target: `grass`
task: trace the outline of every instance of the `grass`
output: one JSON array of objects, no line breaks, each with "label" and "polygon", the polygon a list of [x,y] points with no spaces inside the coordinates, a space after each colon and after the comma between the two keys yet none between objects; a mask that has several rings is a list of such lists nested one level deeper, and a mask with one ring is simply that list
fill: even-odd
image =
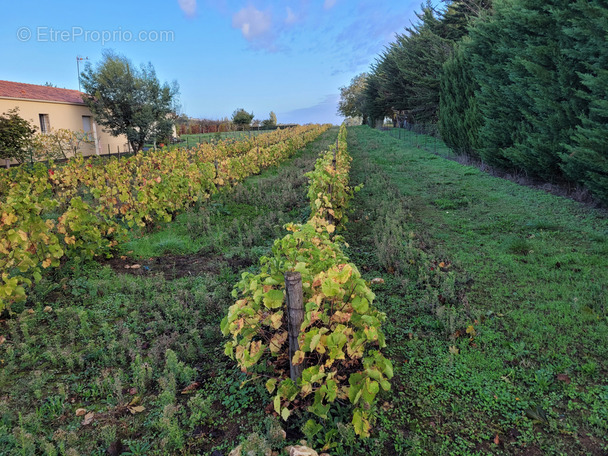
[{"label": "grass", "polygon": [[[274,238],[283,233],[282,224],[308,215],[305,172],[312,169],[316,156],[335,140],[337,129],[331,129],[279,168],[271,169],[232,189],[215,195],[210,202],[182,215],[156,232],[132,240],[124,250],[131,256],[101,264],[67,263],[43,278],[33,291],[28,302],[14,308],[17,315],[0,322],[0,448],[2,455],[209,454],[217,450],[226,454],[252,431],[262,432],[270,426],[263,408],[271,400],[263,385],[240,385],[246,378],[223,353],[223,341],[218,324],[233,301],[231,294],[244,263],[227,259],[252,258],[268,252]],[[123,269],[149,256],[157,256],[140,269]],[[193,263],[199,264],[195,274],[186,274]]]},{"label": "grass", "polygon": [[379,409],[376,444],[385,448],[385,454],[549,454],[553,455],[604,454],[608,451],[608,363],[608,267],[608,224],[604,213],[584,208],[580,204],[511,183],[444,159],[383,133],[360,127],[349,129],[349,150],[354,157],[352,181],[366,184],[355,200],[357,207],[347,238],[351,258],[362,267],[369,279],[382,275],[386,283],[376,288],[376,304],[388,314],[389,349],[397,373],[387,407]]}]

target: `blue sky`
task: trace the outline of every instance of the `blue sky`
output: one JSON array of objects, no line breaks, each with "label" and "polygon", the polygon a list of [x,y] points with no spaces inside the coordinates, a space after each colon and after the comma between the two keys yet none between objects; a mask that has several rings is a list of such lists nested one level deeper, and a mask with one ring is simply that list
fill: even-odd
[{"label": "blue sky", "polygon": [[0,32],[0,79],[37,84],[52,83],[60,87],[78,89],[76,56],[88,57],[93,64],[100,60],[103,49],[109,48],[129,58],[135,64],[152,62],[161,81],[177,81],[180,87],[181,111],[189,116],[215,118],[230,116],[236,108],[244,108],[264,120],[272,109],[277,114],[279,122],[342,122],[336,113],[340,87],[348,84],[353,76],[367,70],[379,52],[414,19],[414,12],[420,9],[421,0],[390,1],[378,0],[276,0],[272,1],[194,0],[105,1],[93,2],[71,1],[49,2],[22,0],[18,2],[3,2]]}]

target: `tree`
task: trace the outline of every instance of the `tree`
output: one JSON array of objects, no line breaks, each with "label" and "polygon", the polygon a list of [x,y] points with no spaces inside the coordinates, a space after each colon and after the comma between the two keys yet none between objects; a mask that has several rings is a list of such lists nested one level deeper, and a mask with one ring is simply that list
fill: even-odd
[{"label": "tree", "polygon": [[269,118],[264,120],[261,124],[266,128],[273,128],[277,126],[277,119],[276,115],[272,110],[269,115]]},{"label": "tree", "polygon": [[266,128],[272,128],[277,126],[277,119],[276,115],[272,110],[269,115],[269,118],[264,120],[261,124]]},{"label": "tree", "polygon": [[[340,99],[337,112],[345,117],[364,117],[364,113],[363,111],[365,100],[365,96],[364,94],[366,82],[368,77],[368,73],[361,73],[353,78],[348,86],[342,87],[340,89]],[[366,119],[364,119],[364,124],[366,123]]]},{"label": "tree", "polygon": [[470,58],[465,52],[462,46],[457,46],[454,54],[443,64],[443,72],[440,79],[441,86],[440,95],[439,122],[439,130],[446,145],[459,154],[477,156],[477,149],[479,144],[478,133],[482,122],[482,118],[477,107],[475,92],[480,88],[472,74]]},{"label": "tree", "polygon": [[519,170],[547,179],[561,176],[561,158],[567,151],[565,145],[581,121],[577,117],[584,105],[577,94],[579,84],[577,73],[583,69],[580,63],[569,57],[562,51],[568,46],[569,38],[562,32],[564,20],[572,14],[570,0],[497,0],[494,4],[494,13],[489,20],[476,22],[469,35],[471,39],[466,47],[471,56],[472,72],[480,87],[476,94],[477,103],[484,122],[479,131],[480,156],[491,164]]},{"label": "tree", "polygon": [[567,176],[572,180],[583,184],[592,191],[595,196],[608,203],[608,104],[605,97],[608,92],[608,49],[606,45],[606,23],[608,23],[608,10],[605,6],[605,2],[598,0],[579,0],[571,2],[563,32],[570,38],[563,48],[566,55],[579,64],[572,67],[578,67],[577,75],[580,79],[577,95],[584,102],[584,107],[578,111],[581,123],[571,137],[571,141],[562,157],[562,168]]},{"label": "tree", "polygon": [[114,135],[125,135],[133,151],[137,152],[142,149],[145,143],[153,139],[158,139],[170,136],[177,106],[178,87],[177,82],[160,84],[151,62],[136,69],[127,58],[108,51],[103,54],[103,59],[94,70],[88,61],[81,75],[83,88],[86,93],[83,99],[92,112],[96,122],[105,127]]},{"label": "tree", "polygon": [[45,160],[54,159],[67,159],[71,157],[75,157],[80,154],[80,150],[84,144],[92,144],[94,142],[90,135],[82,130],[76,131],[65,129],[51,129],[49,132],[37,137],[36,158]]},{"label": "tree", "polygon": [[6,166],[8,167],[11,158],[23,163],[29,151],[33,147],[34,141],[35,128],[26,120],[19,116],[18,111],[18,107],[0,115],[0,158],[6,159]]},{"label": "tree", "polygon": [[254,116],[253,112],[248,114],[244,109],[240,108],[233,112],[232,118],[232,122],[239,127],[239,126],[245,129],[245,126],[249,126],[253,120]]}]

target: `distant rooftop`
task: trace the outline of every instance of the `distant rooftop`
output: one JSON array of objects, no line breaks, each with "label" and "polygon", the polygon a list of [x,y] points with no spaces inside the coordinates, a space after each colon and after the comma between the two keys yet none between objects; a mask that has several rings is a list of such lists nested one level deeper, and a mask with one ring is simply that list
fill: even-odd
[{"label": "distant rooftop", "polygon": [[15,98],[36,100],[56,102],[83,104],[81,93],[76,90],[66,89],[15,82],[0,80],[0,98]]}]

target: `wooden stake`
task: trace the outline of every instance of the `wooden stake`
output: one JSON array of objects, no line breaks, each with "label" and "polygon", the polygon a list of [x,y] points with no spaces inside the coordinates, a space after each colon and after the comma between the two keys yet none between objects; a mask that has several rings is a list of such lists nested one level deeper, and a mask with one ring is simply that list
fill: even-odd
[{"label": "wooden stake", "polygon": [[300,328],[304,319],[303,295],[302,282],[302,278],[300,272],[285,272],[285,282],[287,301],[288,321],[290,376],[292,380],[296,383],[301,376],[304,369],[304,362],[294,366],[292,362],[295,352],[299,350],[298,337],[300,332]]}]

